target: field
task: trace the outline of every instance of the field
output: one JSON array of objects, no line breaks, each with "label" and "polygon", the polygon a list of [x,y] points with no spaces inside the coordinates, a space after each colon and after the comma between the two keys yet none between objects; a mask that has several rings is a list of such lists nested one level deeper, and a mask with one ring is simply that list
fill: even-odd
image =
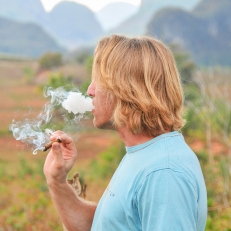
[{"label": "field", "polygon": [[[53,230],[58,231],[62,231],[62,225],[57,213],[52,203],[43,173],[43,165],[47,154],[39,151],[36,156],[20,142],[15,140],[9,130],[9,126],[13,119],[19,121],[29,117],[33,118],[40,112],[47,100],[43,96],[40,85],[46,84],[47,78],[46,73],[39,74],[32,82],[28,80],[25,70],[29,68],[36,72],[38,65],[36,61],[18,61],[0,60],[0,106],[1,110],[0,115],[0,178],[1,182],[0,187],[0,231],[13,231],[17,230],[30,231],[36,231],[40,230],[47,231]],[[212,121],[210,124],[211,130],[204,129],[209,120],[207,116],[205,124],[196,121],[195,126],[188,125],[183,131],[189,144],[197,154],[202,166],[207,186],[209,199],[208,203],[210,210],[208,216],[207,231],[230,231],[231,212],[230,205],[230,186],[227,182],[231,179],[229,171],[230,167],[229,155],[230,147],[213,127]],[[98,201],[107,185],[110,177],[124,152],[120,150],[121,144],[116,132],[98,130],[94,128],[90,118],[85,120],[72,131],[70,133],[75,138],[78,151],[78,159],[73,169],[70,174],[70,178],[74,172],[79,172],[82,178],[87,185],[87,200]],[[87,72],[82,66],[74,65],[66,65],[55,71],[74,76],[76,83],[81,83],[85,80],[80,76],[86,76]],[[229,70],[227,73],[219,74],[219,79],[231,77]],[[224,82],[220,82],[215,89],[223,91]],[[192,125],[195,121],[188,111],[188,119]],[[113,154],[119,152],[121,156],[112,158]],[[206,135],[210,130],[210,138]],[[221,135],[225,132],[219,130]],[[229,130],[226,138],[229,138]],[[197,114],[202,112],[198,111]]]},{"label": "field", "polygon": [[[40,151],[37,155],[33,155],[31,150],[28,150],[20,141],[16,141],[9,130],[9,126],[13,119],[20,121],[28,117],[32,118],[40,112],[47,100],[43,96],[37,85],[33,84],[27,84],[24,76],[23,69],[29,66],[33,66],[32,61],[26,62],[27,61],[18,62],[0,61],[0,95],[2,100],[0,102],[1,112],[0,117],[1,121],[0,126],[0,143],[1,147],[0,154],[0,177],[1,181],[0,190],[1,195],[0,200],[0,230],[62,230],[62,226],[60,221],[51,201],[43,173],[43,164],[47,154]],[[70,176],[75,172],[82,172],[86,171],[93,159],[97,158],[97,154],[100,153],[113,143],[118,142],[118,138],[115,133],[97,130],[91,125],[91,121],[84,121],[88,124],[88,128],[85,132],[83,129],[74,135],[78,151],[78,159]],[[87,184],[87,199],[91,200],[98,201],[103,191],[107,184],[107,179],[104,182]]]}]

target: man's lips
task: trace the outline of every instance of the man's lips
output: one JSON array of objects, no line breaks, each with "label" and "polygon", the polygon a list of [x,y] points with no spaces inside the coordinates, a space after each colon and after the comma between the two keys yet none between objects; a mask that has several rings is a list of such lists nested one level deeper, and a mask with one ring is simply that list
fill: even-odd
[{"label": "man's lips", "polygon": [[94,102],[92,100],[93,109],[91,110],[92,114],[95,110]]}]

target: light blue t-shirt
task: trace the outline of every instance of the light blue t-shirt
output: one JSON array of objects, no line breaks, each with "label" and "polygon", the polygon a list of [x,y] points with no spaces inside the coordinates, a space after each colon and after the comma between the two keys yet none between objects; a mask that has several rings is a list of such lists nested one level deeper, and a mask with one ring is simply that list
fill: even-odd
[{"label": "light blue t-shirt", "polygon": [[207,212],[207,196],[205,184],[199,161],[194,153],[185,142],[183,137],[179,132],[175,131],[161,135],[145,143],[138,145],[126,148],[127,152],[113,176],[97,207],[91,231],[190,231],[204,231],[206,222]]}]

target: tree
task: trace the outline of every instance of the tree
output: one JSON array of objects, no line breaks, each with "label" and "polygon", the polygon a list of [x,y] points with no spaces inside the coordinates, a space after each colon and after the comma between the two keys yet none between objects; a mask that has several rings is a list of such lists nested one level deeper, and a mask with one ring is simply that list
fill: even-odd
[{"label": "tree", "polygon": [[176,61],[177,66],[180,73],[181,79],[183,84],[191,83],[193,78],[195,69],[196,69],[196,65],[188,53],[182,50],[178,45],[172,44],[170,47],[171,51],[172,50],[174,57]]},{"label": "tree", "polygon": [[61,73],[52,73],[51,75],[50,73],[49,79],[47,85],[55,89],[56,88],[60,87],[64,87],[64,85],[67,90],[69,90],[73,88],[72,82],[73,80],[74,79],[70,76],[66,77]]},{"label": "tree", "polygon": [[93,61],[93,56],[89,56],[85,61],[85,66],[87,70],[88,75],[85,80],[80,87],[81,92],[86,92],[88,88],[89,84],[90,86],[91,78],[92,69]]},{"label": "tree", "polygon": [[57,53],[52,53],[48,52],[46,53],[40,57],[38,61],[39,61],[40,70],[47,70],[59,67],[60,66],[63,64],[62,55],[63,54]]}]

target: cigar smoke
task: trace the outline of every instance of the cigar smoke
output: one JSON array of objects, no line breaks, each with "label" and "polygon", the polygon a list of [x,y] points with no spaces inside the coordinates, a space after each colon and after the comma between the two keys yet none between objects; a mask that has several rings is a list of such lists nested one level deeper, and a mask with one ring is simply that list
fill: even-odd
[{"label": "cigar smoke", "polygon": [[[45,146],[50,140],[49,138],[54,131],[55,130],[46,128],[46,126],[50,121],[52,117],[54,110],[60,105],[70,113],[72,113],[75,115],[73,119],[75,121],[79,121],[87,111],[92,111],[93,107],[91,98],[85,96],[80,92],[76,89],[70,91],[66,91],[63,86],[56,89],[52,89],[51,87],[44,87],[44,97],[49,97],[50,101],[46,103],[39,115],[34,119],[26,119],[23,121],[13,121],[9,128],[12,132],[16,140],[19,140],[25,144],[33,150],[33,154],[37,154],[37,150],[44,150]],[[64,113],[63,118],[68,118]]]}]

